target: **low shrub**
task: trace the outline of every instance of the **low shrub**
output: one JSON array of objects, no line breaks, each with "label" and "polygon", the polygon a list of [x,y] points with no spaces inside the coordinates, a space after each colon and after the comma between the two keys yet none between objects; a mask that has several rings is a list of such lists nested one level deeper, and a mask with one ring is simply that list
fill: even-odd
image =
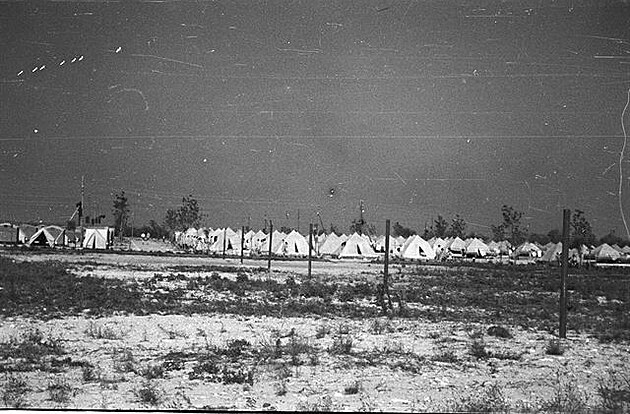
[{"label": "low shrub", "polygon": [[469,349],[469,354],[474,357],[478,359],[484,359],[488,357],[488,353],[486,350],[485,346],[485,342],[482,340],[476,339],[470,344]]},{"label": "low shrub", "polygon": [[329,325],[323,324],[324,325],[320,325],[317,329],[315,336],[317,339],[321,339],[325,337],[327,335],[331,333],[331,329]]},{"label": "low shrub", "polygon": [[99,374],[97,369],[94,365],[90,363],[87,363],[82,366],[82,378],[84,382],[93,382],[99,380]]},{"label": "low shrub", "polygon": [[30,389],[26,381],[22,377],[11,375],[7,375],[2,391],[2,401],[5,407],[20,408],[26,407],[26,396]]},{"label": "low shrub", "polygon": [[437,362],[441,362],[454,364],[459,362],[459,358],[456,356],[455,352],[451,349],[442,349],[439,353],[433,356],[432,360]]},{"label": "low shrub", "polygon": [[559,339],[555,339],[551,338],[548,342],[545,349],[545,353],[548,355],[554,355],[558,356],[564,354],[564,349]]},{"label": "low shrub", "polygon": [[355,381],[354,381],[350,384],[344,387],[344,394],[348,395],[352,395],[357,394],[362,390],[362,385],[361,381],[357,380]]},{"label": "low shrub", "polygon": [[139,402],[149,406],[158,406],[162,402],[163,398],[163,393],[152,381],[147,381],[142,384],[142,386],[134,390],[134,393]]},{"label": "low shrub", "polygon": [[547,400],[541,400],[538,403],[542,411],[548,412],[571,413],[582,413],[588,411],[588,397],[586,393],[579,390],[576,379],[571,375],[562,376],[559,371],[556,374],[556,381],[553,388],[553,394],[551,398]]},{"label": "low shrub", "polygon": [[488,335],[496,337],[509,339],[513,337],[512,335],[507,328],[499,326],[492,326],[488,328],[487,333]]},{"label": "low shrub", "polygon": [[85,332],[88,336],[94,339],[98,339],[119,340],[122,338],[122,334],[111,327],[107,325],[99,325],[91,321],[88,327]]},{"label": "low shrub", "polygon": [[352,354],[353,340],[350,335],[337,335],[334,340],[332,345],[330,346],[329,351],[332,354]]},{"label": "low shrub", "polygon": [[48,383],[47,389],[48,395],[48,399],[54,402],[59,405],[68,405],[71,399],[76,393],[77,390],[70,385],[67,379],[61,377],[57,377]]},{"label": "low shrub", "polygon": [[446,411],[461,412],[485,412],[490,413],[502,412],[506,413],[511,411],[511,407],[509,402],[505,396],[501,387],[497,384],[493,384],[478,395],[474,396],[468,396],[464,397],[459,401],[452,404]]},{"label": "low shrub", "polygon": [[389,333],[393,332],[393,326],[392,328],[391,323],[388,319],[382,320],[384,319],[380,319],[376,318],[378,319],[374,319],[370,325],[370,331],[375,335],[380,335],[384,333]]},{"label": "low shrub", "polygon": [[607,412],[617,412],[621,413],[630,412],[630,375],[626,372],[621,372],[609,371],[606,378],[600,378],[598,382],[597,391],[598,394],[601,399],[602,408]]}]

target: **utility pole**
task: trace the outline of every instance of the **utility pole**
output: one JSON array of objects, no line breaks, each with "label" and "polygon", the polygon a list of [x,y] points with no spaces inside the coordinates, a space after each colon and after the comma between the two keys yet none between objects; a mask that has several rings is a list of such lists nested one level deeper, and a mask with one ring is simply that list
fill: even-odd
[{"label": "utility pole", "polygon": [[311,222],[309,225],[309,241],[308,262],[308,279],[311,279],[312,269],[312,262],[311,264],[312,259],[313,235],[313,225]]},{"label": "utility pole", "polygon": [[245,228],[243,225],[241,231],[242,232],[241,237],[241,250],[240,259],[240,263],[243,264],[244,248],[245,232]]},{"label": "utility pole", "polygon": [[300,211],[298,207],[297,212],[297,231],[299,234],[300,220]]},{"label": "utility pole", "polygon": [[225,259],[226,255],[226,236],[227,226],[224,230],[223,239],[223,247],[222,258]]},{"label": "utility pole", "polygon": [[84,203],[84,177],[82,174],[81,183],[81,203],[79,208],[78,221],[79,238],[79,242],[81,247],[83,246],[83,228],[82,219]]},{"label": "utility pole", "polygon": [[561,280],[560,303],[560,315],[559,338],[566,338],[567,312],[567,288],[568,266],[569,240],[570,209],[564,209],[563,214],[562,250],[561,263]]},{"label": "utility pole", "polygon": [[[384,262],[383,285],[383,310],[386,315],[388,306],[390,310],[392,307],[390,294],[389,289],[389,276],[388,272],[389,258],[389,248],[390,226],[390,219],[387,218],[385,228],[385,251]],[[385,303],[386,297],[387,299],[387,303]]]},{"label": "utility pole", "polygon": [[269,240],[268,259],[268,272],[271,273],[271,263],[272,247],[273,229],[273,225],[272,220],[269,220],[270,229],[269,234]]}]

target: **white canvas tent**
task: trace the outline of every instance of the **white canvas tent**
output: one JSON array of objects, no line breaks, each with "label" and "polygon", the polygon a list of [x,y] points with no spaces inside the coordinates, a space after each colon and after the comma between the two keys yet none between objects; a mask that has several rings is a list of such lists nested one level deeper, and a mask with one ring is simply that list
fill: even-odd
[{"label": "white canvas tent", "polygon": [[39,228],[35,226],[27,224],[20,224],[19,227],[19,233],[18,238],[20,243],[27,244],[30,240],[33,235],[39,230]]},{"label": "white canvas tent", "polygon": [[422,239],[419,235],[415,235],[409,237],[401,249],[401,254],[400,254],[403,259],[420,260],[431,260],[435,259],[436,255],[434,250],[426,240]]},{"label": "white canvas tent", "polygon": [[464,240],[458,237],[455,237],[455,238],[448,240],[445,246],[445,248],[449,250],[452,254],[456,254],[463,255],[465,251],[466,246]]},{"label": "white canvas tent", "polygon": [[304,257],[308,256],[309,248],[309,244],[307,239],[296,231],[294,230],[286,236],[282,242],[279,249],[276,254],[287,256],[300,257]]},{"label": "white canvas tent", "polygon": [[476,238],[466,239],[466,245],[465,250],[466,256],[471,257],[486,257],[489,253],[489,247],[481,240]]},{"label": "white canvas tent", "polygon": [[51,225],[43,227],[36,231],[30,239],[27,244],[29,245],[47,245],[51,247],[58,245],[65,245],[65,230],[58,226]]},{"label": "white canvas tent", "polygon": [[556,244],[552,244],[552,246],[548,246],[547,249],[542,256],[539,261],[547,263],[559,263],[561,259],[562,249],[562,243],[560,242]]},{"label": "white canvas tent", "polygon": [[340,248],[343,242],[341,238],[334,233],[332,233],[326,237],[326,239],[319,249],[319,254],[323,256],[331,256],[335,254]]},{"label": "white canvas tent", "polygon": [[427,241],[436,253],[436,255],[440,253],[445,249],[447,245],[447,241],[439,237],[433,237]]},{"label": "white canvas tent", "polygon": [[[391,236],[389,238],[389,256],[399,256],[400,254],[401,247],[397,239]],[[385,253],[386,239],[384,235],[377,238],[374,244],[374,250],[378,253]]]},{"label": "white canvas tent", "polygon": [[[273,254],[278,251],[282,245],[283,241],[286,236],[284,233],[274,230],[273,234],[271,238],[271,250]],[[260,242],[258,248],[258,253],[263,254],[268,254],[269,250],[270,239],[269,235],[265,235],[265,236]]]},{"label": "white canvas tent", "polygon": [[340,247],[339,252],[337,256],[340,258],[374,258],[378,257],[378,256],[371,246],[367,240],[356,233],[353,233]]},{"label": "white canvas tent", "polygon": [[542,257],[542,251],[539,247],[532,243],[528,242],[524,242],[516,248],[512,254],[512,257],[516,259],[525,257],[530,258],[538,258]]},{"label": "white canvas tent", "polygon": [[82,247],[90,249],[106,249],[110,246],[109,231],[108,226],[103,228],[86,228],[85,233],[83,239]]},{"label": "white canvas tent", "polygon": [[609,245],[605,243],[592,250],[587,256],[587,258],[597,260],[595,261],[602,262],[616,261],[621,258],[621,254],[616,250]]},{"label": "white canvas tent", "polygon": [[240,253],[241,247],[241,239],[240,235],[235,232],[229,227],[219,232],[216,236],[216,241],[210,246],[208,250],[213,253],[218,253],[222,254],[225,247],[225,252],[231,254]]},{"label": "white canvas tent", "polygon": [[262,245],[263,241],[268,236],[261,230],[260,230],[254,234],[251,239],[250,245],[250,249],[253,253],[254,252],[260,253],[262,249]]}]

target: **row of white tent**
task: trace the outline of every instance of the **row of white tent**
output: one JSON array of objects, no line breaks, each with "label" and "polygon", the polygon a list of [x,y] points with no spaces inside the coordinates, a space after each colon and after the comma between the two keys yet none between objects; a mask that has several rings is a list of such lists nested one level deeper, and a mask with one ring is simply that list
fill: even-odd
[{"label": "row of white tent", "polygon": [[[558,261],[562,248],[561,244],[549,243],[545,246],[535,243],[525,242],[513,248],[508,241],[486,243],[478,238],[432,238],[426,241],[420,235],[414,235],[407,238],[389,236],[389,252],[391,257],[409,260],[444,260],[452,258],[501,258],[533,262],[537,261],[548,262]],[[275,230],[271,236],[261,230],[257,232],[249,231],[242,235],[240,230],[235,231],[229,228],[215,229],[197,229],[191,228],[184,232],[177,232],[175,236],[176,242],[179,246],[190,250],[212,254],[220,254],[239,255],[242,242],[244,255],[266,255],[270,252],[276,256],[299,257],[308,257],[309,243],[308,238],[294,230],[289,235]],[[315,257],[366,259],[375,259],[384,255],[386,242],[385,236],[374,238],[356,233],[349,235],[332,233],[313,236],[311,254]],[[576,261],[588,260],[611,261],[630,259],[630,245],[623,248],[604,244],[596,248],[583,246],[581,250],[571,249],[569,257]]]},{"label": "row of white tent", "polygon": [[114,237],[114,229],[111,227],[82,228],[82,241],[80,237],[79,230],[72,231],[56,225],[41,225],[37,226],[26,224],[15,225],[10,223],[0,223],[0,227],[7,236],[5,242],[30,246],[65,247],[77,247],[77,243],[81,242],[81,247],[92,249],[106,249],[112,246]]},{"label": "row of white tent", "polygon": [[[296,231],[286,234],[276,230],[271,237],[261,230],[257,232],[247,231],[243,237],[240,230],[236,231],[229,228],[212,230],[203,228],[199,229],[191,228],[184,232],[176,232],[175,237],[176,243],[181,247],[191,250],[213,254],[240,254],[242,241],[245,254],[252,255],[264,255],[269,253],[269,244],[271,240],[271,253],[276,255],[304,257],[308,255],[309,242],[306,237]],[[390,256],[414,260],[429,260],[445,258],[449,256],[464,257],[506,256],[513,252],[508,242],[493,242],[486,244],[480,239],[463,240],[457,237],[448,239],[434,238],[427,241],[417,235],[407,238],[401,237],[395,238],[390,236],[389,242]],[[350,235],[330,233],[313,237],[313,256],[343,258],[374,259],[385,253],[385,235],[374,239],[366,235],[355,234]]]}]

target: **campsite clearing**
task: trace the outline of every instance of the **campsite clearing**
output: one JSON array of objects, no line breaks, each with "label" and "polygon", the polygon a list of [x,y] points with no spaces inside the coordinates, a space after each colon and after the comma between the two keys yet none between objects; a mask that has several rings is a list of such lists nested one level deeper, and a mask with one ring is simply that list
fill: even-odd
[{"label": "campsite clearing", "polygon": [[130,409],[156,408],[177,409],[293,410],[300,409],[428,411],[463,410],[561,411],[572,408],[600,408],[627,394],[605,393],[623,386],[630,363],[630,277],[624,269],[572,270],[569,279],[569,330],[567,340],[557,340],[558,269],[544,266],[458,265],[394,265],[390,269],[403,305],[391,318],[380,316],[376,289],[383,265],[360,262],[314,262],[314,277],[308,281],[305,261],[273,261],[271,275],[266,272],[266,261],[228,259],[127,254],[84,254],[7,250],[0,255],[0,371],[0,404],[7,406]]}]

